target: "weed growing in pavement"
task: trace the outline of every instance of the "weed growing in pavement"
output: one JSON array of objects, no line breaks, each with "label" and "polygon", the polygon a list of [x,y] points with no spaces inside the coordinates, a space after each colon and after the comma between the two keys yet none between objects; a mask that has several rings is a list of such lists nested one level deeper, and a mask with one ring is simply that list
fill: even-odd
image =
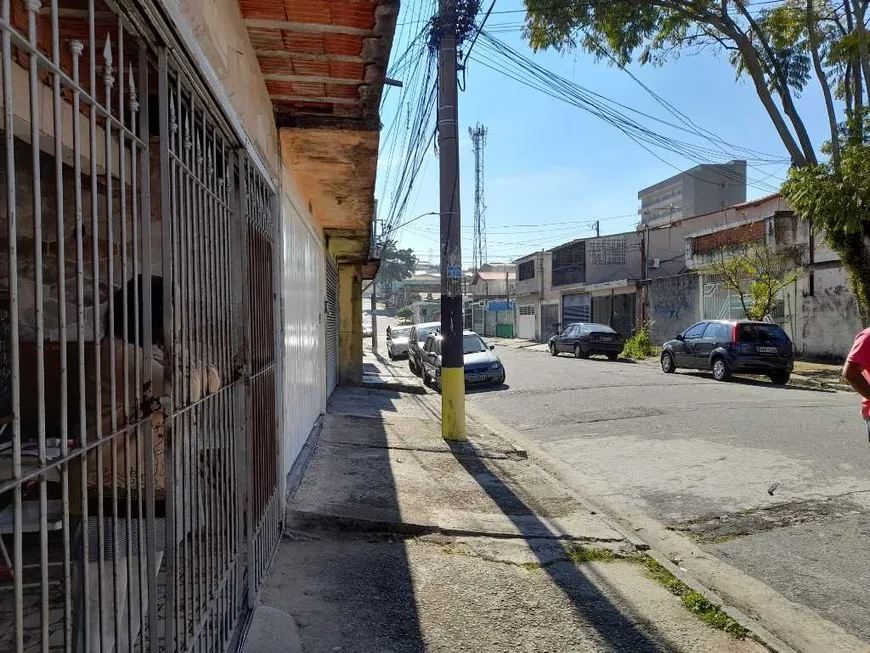
[{"label": "weed growing in pavement", "polygon": [[610,549],[579,545],[569,545],[565,547],[566,553],[569,559],[576,564],[599,561],[602,562],[609,562],[617,560],[620,557]]},{"label": "weed growing in pavement", "polygon": [[642,359],[647,358],[660,352],[660,348],[653,346],[650,337],[649,331],[643,328],[626,341],[621,356],[625,358],[636,359]]},{"label": "weed growing in pavement", "polygon": [[722,610],[720,606],[711,602],[702,594],[693,590],[650,556],[643,556],[642,563],[648,576],[663,585],[672,593],[680,598],[685,608],[697,616],[702,621],[715,628],[720,629],[738,639],[745,639],[750,632]]},{"label": "weed growing in pavement", "polygon": [[529,571],[538,571],[542,569],[543,565],[537,562],[527,562],[520,565],[523,569]]}]

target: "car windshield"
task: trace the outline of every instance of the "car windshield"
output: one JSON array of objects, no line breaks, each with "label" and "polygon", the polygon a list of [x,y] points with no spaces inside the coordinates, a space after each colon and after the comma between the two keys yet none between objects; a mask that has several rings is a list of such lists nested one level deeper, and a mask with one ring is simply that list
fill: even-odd
[{"label": "car windshield", "polygon": [[417,337],[418,341],[422,342],[426,340],[426,339],[430,334],[435,333],[438,329],[438,327],[428,327],[424,328],[419,328],[417,331]]},{"label": "car windshield", "polygon": [[391,338],[396,339],[408,338],[410,331],[410,327],[406,327],[402,328],[391,328]]},{"label": "car windshield", "polygon": [[484,352],[488,349],[478,334],[466,334],[463,338],[463,354],[468,354]]},{"label": "car windshield", "polygon": [[739,327],[739,334],[738,338],[740,342],[754,343],[775,342],[783,342],[789,340],[783,329],[777,325],[773,324],[741,324]]},{"label": "car windshield", "polygon": [[610,327],[606,325],[598,324],[585,324],[585,330],[591,333],[603,333],[614,334],[617,332]]}]

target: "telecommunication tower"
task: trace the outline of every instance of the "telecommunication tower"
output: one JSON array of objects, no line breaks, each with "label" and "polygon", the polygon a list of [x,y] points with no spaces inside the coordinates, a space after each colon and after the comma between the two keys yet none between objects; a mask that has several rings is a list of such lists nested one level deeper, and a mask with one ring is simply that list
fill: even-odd
[{"label": "telecommunication tower", "polygon": [[474,219],[473,254],[473,269],[476,273],[482,265],[487,262],[487,253],[485,211],[486,211],[484,186],[484,153],[487,135],[487,128],[478,122],[474,128],[469,128],[469,134],[472,139],[475,162],[475,191],[474,200],[475,204]]}]

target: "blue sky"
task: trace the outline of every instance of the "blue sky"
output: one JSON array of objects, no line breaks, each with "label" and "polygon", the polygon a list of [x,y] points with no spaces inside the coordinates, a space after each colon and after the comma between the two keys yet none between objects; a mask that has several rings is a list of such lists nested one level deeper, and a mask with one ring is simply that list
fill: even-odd
[{"label": "blue sky", "polygon": [[[488,127],[485,182],[488,254],[491,261],[508,260],[592,233],[587,224],[600,219],[602,234],[631,230],[637,223],[637,191],[697,163],[667,150],[654,150],[664,162],[599,118],[523,85],[471,60],[466,75],[466,91],[459,94],[460,152],[464,264],[471,264],[474,185],[473,155],[467,129],[479,121]],[[730,143],[784,158],[786,153],[748,79],[737,80],[726,56],[704,53],[683,56],[663,67],[631,66],[635,76],[699,125]],[[580,52],[562,55],[554,52],[532,53],[517,27],[525,14],[507,12],[522,9],[522,0],[498,0],[486,26],[496,37],[534,59],[536,63],[595,92],[665,120],[675,120],[625,72]],[[402,220],[438,209],[438,159],[430,147]],[[399,246],[412,248],[422,260],[438,257],[438,215],[421,218],[398,232]],[[409,38],[422,27],[417,21],[431,12],[432,0],[404,0],[392,56],[395,60],[408,46]],[[813,140],[821,144],[827,131],[821,94],[813,81],[797,101]],[[748,198],[770,194],[767,185],[780,183],[787,171],[785,162],[749,168]],[[401,102],[400,121],[393,129],[406,130],[408,92],[393,88],[385,99],[382,109],[385,135]],[[395,185],[384,173],[390,158],[381,153],[377,193],[383,218]],[[710,148],[710,143],[694,136],[682,134],[643,118],[639,120],[651,128]],[[719,162],[734,157],[723,152]]]}]

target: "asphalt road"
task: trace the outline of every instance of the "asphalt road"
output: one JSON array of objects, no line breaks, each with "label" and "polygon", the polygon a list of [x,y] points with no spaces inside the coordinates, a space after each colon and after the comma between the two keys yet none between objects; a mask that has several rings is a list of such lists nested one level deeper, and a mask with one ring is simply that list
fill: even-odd
[{"label": "asphalt road", "polygon": [[870,446],[854,395],[792,388],[748,381],[718,383],[706,376],[684,373],[665,375],[656,367],[641,363],[550,357],[547,353],[498,347],[498,351],[507,369],[508,387],[470,394],[468,401],[534,440],[545,450],[577,471],[601,498],[613,495],[628,497],[655,519],[670,527],[690,533],[707,550],[766,583],[791,600],[805,605],[870,643]]}]

